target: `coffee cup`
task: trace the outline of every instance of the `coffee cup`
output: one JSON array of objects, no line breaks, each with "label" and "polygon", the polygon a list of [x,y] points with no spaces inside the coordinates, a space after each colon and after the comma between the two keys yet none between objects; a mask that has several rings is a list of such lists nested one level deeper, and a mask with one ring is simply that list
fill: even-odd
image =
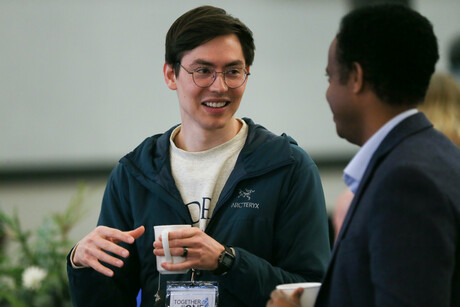
[{"label": "coffee cup", "polygon": [[286,295],[290,296],[295,290],[299,288],[303,288],[303,293],[301,294],[300,301],[301,307],[313,307],[315,303],[317,295],[320,289],[321,283],[313,282],[306,282],[304,283],[299,283],[281,284],[276,287],[276,289],[283,291]]},{"label": "coffee cup", "polygon": [[191,225],[185,224],[179,225],[166,225],[154,226],[155,240],[158,242],[160,235],[162,239],[163,249],[166,256],[156,256],[157,269],[160,274],[183,274],[188,272],[188,269],[177,271],[171,271],[164,269],[160,264],[164,262],[173,263],[179,263],[184,262],[187,258],[180,256],[172,256],[170,252],[169,245],[169,232],[177,230],[191,227]]}]

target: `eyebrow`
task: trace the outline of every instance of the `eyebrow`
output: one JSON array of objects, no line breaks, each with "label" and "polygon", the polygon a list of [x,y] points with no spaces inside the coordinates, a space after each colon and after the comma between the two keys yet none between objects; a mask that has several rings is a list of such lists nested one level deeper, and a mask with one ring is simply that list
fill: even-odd
[{"label": "eyebrow", "polygon": [[[199,59],[192,61],[191,65],[202,65],[214,67],[216,66],[215,64],[205,60]],[[228,63],[223,66],[225,67],[240,66],[244,66],[244,62],[240,60],[236,60]]]}]

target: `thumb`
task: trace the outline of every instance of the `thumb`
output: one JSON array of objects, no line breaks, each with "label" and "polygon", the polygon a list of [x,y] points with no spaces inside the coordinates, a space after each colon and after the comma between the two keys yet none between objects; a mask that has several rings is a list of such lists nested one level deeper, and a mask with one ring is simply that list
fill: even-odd
[{"label": "thumb", "polygon": [[300,304],[300,298],[302,294],[304,291],[304,289],[302,288],[297,288],[291,295],[290,299],[297,304]]},{"label": "thumb", "polygon": [[128,234],[134,238],[135,239],[139,238],[145,231],[145,227],[143,226],[139,226],[139,227],[135,229],[128,232],[126,233]]}]

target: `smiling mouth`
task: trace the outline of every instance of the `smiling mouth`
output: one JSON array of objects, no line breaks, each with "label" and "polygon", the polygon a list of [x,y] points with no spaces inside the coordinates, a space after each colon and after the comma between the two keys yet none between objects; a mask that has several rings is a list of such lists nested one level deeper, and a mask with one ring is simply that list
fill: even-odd
[{"label": "smiling mouth", "polygon": [[202,104],[208,107],[215,108],[221,108],[227,105],[230,102],[206,102],[202,103]]}]

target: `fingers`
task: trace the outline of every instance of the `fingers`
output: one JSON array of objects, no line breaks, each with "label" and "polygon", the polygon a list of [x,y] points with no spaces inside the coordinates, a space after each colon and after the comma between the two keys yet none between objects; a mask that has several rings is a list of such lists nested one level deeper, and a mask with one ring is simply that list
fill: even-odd
[{"label": "fingers", "polygon": [[[184,247],[180,247],[172,248],[170,246],[170,252],[172,256],[183,256],[184,252]],[[162,246],[159,248],[155,248],[154,250],[154,254],[157,256],[164,256],[165,254],[163,249]],[[187,256],[191,255],[191,248],[189,247],[187,247]]]},{"label": "fingers", "polygon": [[273,290],[270,296],[270,300],[268,301],[266,306],[269,307],[289,307],[300,306],[300,303],[290,300],[284,292],[280,290]]},{"label": "fingers", "polygon": [[267,303],[267,307],[285,306],[286,300],[284,293],[279,290],[273,290],[270,295],[270,299]]},{"label": "fingers", "polygon": [[103,226],[99,226],[96,228],[96,232],[102,237],[104,237],[115,243],[124,242],[130,244],[134,243],[135,240],[143,234],[145,229],[143,225],[131,231],[121,231],[117,229]]},{"label": "fingers", "polygon": [[[224,248],[221,244],[199,229],[199,228],[194,227],[192,228],[185,229],[169,232],[169,244],[171,255],[176,256],[181,256],[183,253],[183,247],[187,247],[188,253],[185,262],[179,263],[166,263],[160,264],[167,270],[182,270],[190,268],[193,268],[205,270],[213,270],[217,268],[217,260]],[[154,254],[158,256],[164,256],[164,252],[161,238],[154,242]]]},{"label": "fingers", "polygon": [[285,294],[280,290],[273,290],[270,295],[270,297],[272,300],[276,300],[282,298],[286,299],[287,298]]},{"label": "fingers", "polygon": [[107,276],[113,276],[113,271],[109,269],[100,263],[101,261],[113,266],[120,267],[124,265],[123,261],[109,254],[110,253],[123,258],[126,258],[130,255],[128,250],[118,245],[117,243],[122,242],[131,244],[144,233],[145,229],[142,225],[134,230],[125,232],[112,228],[103,226],[99,226],[82,239],[75,248],[72,261],[75,266],[90,267],[99,272]]},{"label": "fingers", "polygon": [[[175,247],[191,246],[190,245],[191,243],[188,239],[193,237],[196,233],[196,231],[203,232],[199,229],[194,228],[190,228],[188,229],[182,229],[169,232],[168,236],[169,246],[171,250]],[[159,240],[154,241],[154,242],[153,246],[155,250],[163,250],[163,242],[162,244],[163,239],[161,235],[160,235],[158,239]],[[159,256],[163,256],[165,254],[163,254]],[[171,253],[174,255],[176,254]]]},{"label": "fingers", "polygon": [[[203,241],[210,237],[206,234],[200,229],[196,227],[181,229],[169,232],[169,245],[170,249],[176,248],[181,248],[185,246],[188,247],[194,247],[198,248],[203,245]],[[162,249],[162,238],[161,235],[158,240],[154,242],[154,249]]]},{"label": "fingers", "polygon": [[199,263],[196,261],[186,260],[186,261],[178,263],[170,263],[164,262],[160,265],[166,270],[171,271],[179,271],[186,270],[192,268],[199,269],[203,269],[199,267],[198,267],[197,263]]},{"label": "fingers", "polygon": [[202,233],[203,233],[203,231],[197,227],[193,227],[189,228],[186,228],[180,229],[173,231],[169,232],[169,239],[170,241],[173,240],[185,239],[193,237]]},{"label": "fingers", "polygon": [[[170,247],[177,246],[190,246],[191,242],[190,239],[205,233],[202,230],[196,227],[192,227],[190,228],[180,229],[173,231],[169,232],[169,243]],[[154,241],[154,247],[157,248],[161,248],[162,246],[162,238],[160,234],[158,241]]]},{"label": "fingers", "polygon": [[103,261],[107,263],[110,263],[118,267],[122,267],[124,263],[120,259],[113,257],[110,256],[104,252],[101,251],[101,255],[100,255],[99,259],[96,257],[89,257],[87,261],[89,267],[90,267],[104,275],[111,277],[114,275],[114,272],[110,269],[100,263],[99,261]]}]

